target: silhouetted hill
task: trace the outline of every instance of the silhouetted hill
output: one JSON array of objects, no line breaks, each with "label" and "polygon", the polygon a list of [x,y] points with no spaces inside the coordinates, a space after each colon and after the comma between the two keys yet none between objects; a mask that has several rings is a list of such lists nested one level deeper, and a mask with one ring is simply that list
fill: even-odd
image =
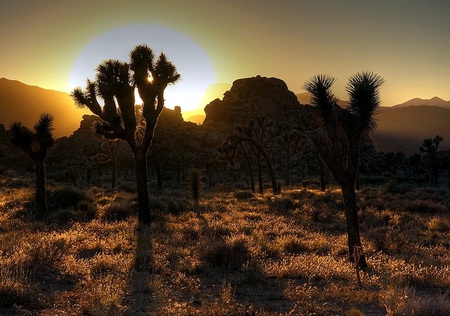
[{"label": "silhouetted hill", "polygon": [[414,98],[401,104],[393,106],[393,108],[407,107],[410,106],[423,106],[421,105],[430,106],[435,106],[439,107],[448,108],[450,109],[450,101],[446,101],[440,98],[435,96],[434,98],[428,99]]},{"label": "silhouetted hill", "polygon": [[[377,127],[376,131],[370,136],[377,151],[392,152],[402,151],[408,154],[418,153],[424,139],[440,135],[445,139],[440,148],[450,148],[450,131],[449,127],[450,117],[450,101],[445,101],[437,97],[427,100],[425,99],[415,98],[396,106],[390,107],[381,107],[376,115]],[[303,92],[296,95],[301,104],[311,104],[311,94],[307,92]],[[347,106],[348,102],[340,100],[339,105],[343,107]]]},{"label": "silhouetted hill", "polygon": [[433,138],[436,134],[445,138],[439,149],[450,149],[450,130],[449,126],[450,118],[450,109],[434,106],[407,106],[405,107],[381,107],[376,117],[377,125],[377,129],[371,137],[377,150],[386,152],[393,151],[402,151],[408,154],[419,152],[419,146],[421,146],[425,138]]},{"label": "silhouetted hill", "polygon": [[310,107],[301,106],[295,94],[289,90],[285,82],[281,79],[256,76],[257,77],[239,79],[234,81],[231,89],[224,93],[223,99],[216,99],[207,105],[205,108],[206,117],[203,123],[204,127],[213,129],[224,132],[232,132],[236,125],[245,125],[250,119],[254,119],[259,116],[263,116],[281,125],[285,124],[290,125],[300,123],[301,118],[311,113]]},{"label": "silhouetted hill", "polygon": [[0,78],[0,122],[8,129],[11,124],[16,121],[20,121],[27,127],[32,128],[39,118],[39,115],[44,112],[54,115],[54,137],[68,136],[77,129],[84,114],[88,113],[88,111],[78,109],[70,95],[66,93],[43,89],[35,86],[30,86],[17,81]]}]

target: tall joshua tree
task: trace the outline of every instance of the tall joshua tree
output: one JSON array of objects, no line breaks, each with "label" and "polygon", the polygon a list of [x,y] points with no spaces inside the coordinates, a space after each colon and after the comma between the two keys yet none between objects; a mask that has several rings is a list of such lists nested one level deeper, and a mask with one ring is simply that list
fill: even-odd
[{"label": "tall joshua tree", "polygon": [[35,194],[38,216],[42,217],[47,212],[46,189],[46,172],[45,161],[49,148],[53,146],[54,142],[51,130],[52,132],[53,117],[49,114],[41,114],[40,118],[34,127],[33,131],[22,125],[22,122],[16,122],[11,125],[11,139],[12,143],[22,149],[34,161],[36,176],[36,190]]},{"label": "tall joshua tree", "polygon": [[312,94],[312,104],[318,108],[322,121],[321,128],[306,134],[317,148],[321,159],[326,165],[341,188],[344,201],[347,227],[349,255],[350,261],[354,263],[357,256],[359,267],[367,268],[366,260],[361,248],[361,244],[358,215],[357,211],[355,183],[357,179],[360,155],[360,147],[363,137],[376,126],[373,116],[380,103],[379,96],[379,88],[384,81],[382,77],[371,72],[362,72],[350,77],[346,88],[350,99],[348,107],[344,109],[337,105],[338,100],[331,91],[331,87],[335,80],[334,78],[326,75],[318,75],[308,80],[303,87]]},{"label": "tall joshua tree", "polygon": [[[162,52],[156,61],[152,51],[147,45],[139,45],[132,50],[130,56],[130,63],[123,62],[116,60],[107,60],[98,66],[96,81],[87,80],[87,85],[84,91],[79,88],[75,89],[72,94],[78,106],[88,108],[101,119],[100,123],[96,128],[97,132],[112,140],[118,138],[127,142],[134,155],[136,171],[138,202],[138,217],[140,222],[147,224],[151,222],[147,181],[147,153],[152,141],[157,122],[165,103],[164,94],[166,87],[177,82],[180,76],[174,66]],[[142,107],[135,107],[135,88],[143,102]],[[98,102],[97,96],[105,101],[103,106]]]}]

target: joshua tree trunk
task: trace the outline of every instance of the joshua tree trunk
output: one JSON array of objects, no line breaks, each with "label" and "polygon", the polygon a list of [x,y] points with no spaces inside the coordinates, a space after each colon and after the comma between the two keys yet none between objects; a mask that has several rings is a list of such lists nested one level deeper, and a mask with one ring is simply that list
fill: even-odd
[{"label": "joshua tree trunk", "polygon": [[366,269],[367,265],[365,257],[362,250],[359,228],[358,211],[356,201],[356,195],[354,182],[350,182],[341,184],[342,193],[344,201],[346,217],[347,230],[348,238],[349,258],[351,262],[355,262],[355,249],[357,248],[361,250],[360,252],[358,266],[362,269]]},{"label": "joshua tree trunk", "polygon": [[40,217],[47,213],[46,193],[46,178],[45,165],[44,161],[35,161],[36,177],[36,190],[35,195],[38,213]]},{"label": "joshua tree trunk", "polygon": [[138,195],[138,214],[139,222],[145,224],[149,224],[151,221],[149,205],[149,199],[147,179],[147,173],[146,152],[140,151],[136,151],[134,154],[135,157],[136,169],[137,195]]}]

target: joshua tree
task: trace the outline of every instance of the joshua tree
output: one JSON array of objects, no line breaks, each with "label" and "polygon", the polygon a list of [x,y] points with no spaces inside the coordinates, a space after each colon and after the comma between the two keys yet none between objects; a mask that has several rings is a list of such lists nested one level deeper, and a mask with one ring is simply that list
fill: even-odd
[{"label": "joshua tree", "polygon": [[288,186],[290,185],[290,178],[291,162],[292,158],[296,155],[298,151],[304,142],[304,137],[300,131],[296,129],[288,129],[281,134],[276,140],[277,144],[284,150],[285,154],[285,166],[286,170],[285,177],[285,185]]},{"label": "joshua tree", "polygon": [[344,109],[337,105],[338,100],[331,91],[331,86],[336,79],[326,75],[315,76],[307,81],[303,87],[313,95],[312,100],[313,105],[318,108],[322,121],[322,127],[306,134],[317,148],[321,159],[326,165],[341,188],[344,201],[347,226],[348,242],[350,261],[355,263],[355,250],[360,254],[358,262],[359,267],[365,269],[367,265],[364,254],[362,253],[357,209],[355,184],[358,173],[361,141],[368,132],[374,129],[376,125],[373,118],[373,114],[379,105],[379,88],[384,81],[380,76],[369,72],[363,72],[350,77],[347,89],[350,99],[348,108]]},{"label": "joshua tree", "polygon": [[[88,108],[102,120],[97,126],[97,132],[112,140],[118,138],[127,142],[134,156],[135,161],[138,199],[138,215],[139,221],[146,224],[151,222],[147,181],[147,152],[152,142],[157,122],[165,103],[164,92],[167,86],[176,83],[180,77],[174,65],[173,65],[162,52],[156,61],[152,51],[147,45],[139,45],[132,50],[130,56],[130,63],[123,62],[116,60],[108,60],[99,65],[97,69],[97,76],[95,81],[87,80],[87,85],[85,90],[78,88],[73,91],[72,95],[79,106]],[[135,107],[135,98],[134,94],[136,88],[143,103],[142,107]],[[103,106],[98,102],[97,96],[104,100]]]},{"label": "joshua tree", "polygon": [[420,151],[426,153],[429,159],[430,166],[431,170],[431,184],[433,185],[437,185],[438,181],[439,166],[439,162],[436,154],[440,143],[444,140],[443,139],[440,135],[436,135],[433,139],[429,138],[430,139],[424,139],[423,144],[423,145],[419,147]]},{"label": "joshua tree", "polygon": [[203,182],[202,184],[201,174],[200,170],[196,169],[192,169],[190,172],[190,177],[189,181],[191,196],[193,200],[194,210],[196,213],[200,213],[200,208],[199,201],[202,189],[203,189]]},{"label": "joshua tree", "polygon": [[37,207],[38,215],[43,216],[47,212],[46,191],[46,170],[45,161],[49,148],[53,146],[54,142],[51,130],[52,132],[53,117],[49,114],[41,114],[40,119],[34,127],[33,132],[19,122],[12,123],[11,130],[12,136],[11,140],[13,144],[21,148],[34,161],[36,176],[36,190],[35,195]]},{"label": "joshua tree", "polygon": [[[229,135],[222,146],[224,148],[228,149],[228,154],[230,154],[230,160],[234,159],[238,151],[238,149],[242,149],[242,144],[247,143],[255,155],[258,163],[262,155],[266,163],[267,167],[271,180],[272,186],[272,190],[273,194],[277,194],[279,190],[278,191],[275,175],[269,157],[258,138],[255,139],[254,135],[254,131],[252,121],[248,127],[242,127],[238,126],[235,133]],[[261,168],[260,164],[258,164],[259,188],[259,193],[263,193]]]}]

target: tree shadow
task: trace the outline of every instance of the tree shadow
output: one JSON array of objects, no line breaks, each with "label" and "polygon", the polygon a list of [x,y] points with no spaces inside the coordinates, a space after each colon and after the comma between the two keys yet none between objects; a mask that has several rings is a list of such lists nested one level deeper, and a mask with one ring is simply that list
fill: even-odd
[{"label": "tree shadow", "polygon": [[157,306],[157,294],[152,282],[155,268],[152,243],[152,229],[150,225],[138,224],[136,228],[137,242],[134,262],[130,272],[126,293],[123,299],[123,305],[127,307],[123,314],[126,315],[146,315],[153,314]]}]

